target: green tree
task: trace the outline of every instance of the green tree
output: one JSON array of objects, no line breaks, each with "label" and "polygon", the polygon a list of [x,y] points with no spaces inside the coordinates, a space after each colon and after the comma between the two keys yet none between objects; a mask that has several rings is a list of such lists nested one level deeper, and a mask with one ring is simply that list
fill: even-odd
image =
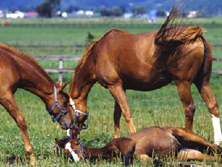
[{"label": "green tree", "polygon": [[133,11],[134,16],[141,14],[143,14],[147,12],[147,8],[145,7],[139,6],[135,6],[132,11]]},{"label": "green tree", "polygon": [[99,13],[100,12],[102,16],[117,16],[117,17],[122,15],[123,13],[123,8],[119,7],[106,8],[105,6],[101,6],[99,9]]},{"label": "green tree", "polygon": [[38,7],[37,5],[37,10],[38,14],[42,17],[51,17],[55,14],[55,10],[59,7],[61,0],[47,0],[43,1]]}]

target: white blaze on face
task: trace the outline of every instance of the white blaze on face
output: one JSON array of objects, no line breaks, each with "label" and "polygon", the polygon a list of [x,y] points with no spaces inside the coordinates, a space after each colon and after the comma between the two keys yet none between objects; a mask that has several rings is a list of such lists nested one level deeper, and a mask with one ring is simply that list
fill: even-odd
[{"label": "white blaze on face", "polygon": [[67,132],[67,136],[70,138],[72,138],[72,133],[70,129],[68,129]]},{"label": "white blaze on face", "polygon": [[69,100],[70,104],[75,111],[75,104],[71,97],[70,98]]},{"label": "white blaze on face", "polygon": [[214,143],[218,145],[219,145],[222,140],[222,136],[220,122],[220,118],[218,118],[213,115],[212,114],[212,119],[214,131]]},{"label": "white blaze on face", "polygon": [[70,142],[66,143],[65,148],[66,149],[70,151],[68,152],[70,152],[72,156],[74,161],[77,162],[80,160],[79,156],[73,151],[71,147],[71,143]]}]

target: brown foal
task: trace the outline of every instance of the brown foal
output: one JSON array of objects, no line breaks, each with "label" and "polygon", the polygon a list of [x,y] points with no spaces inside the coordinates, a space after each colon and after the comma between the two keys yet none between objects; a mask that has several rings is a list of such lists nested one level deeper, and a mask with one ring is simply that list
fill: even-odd
[{"label": "brown foal", "polygon": [[119,138],[119,133],[121,113],[123,115],[131,133],[136,132],[133,122],[125,91],[128,89],[143,91],[151,91],[162,87],[173,81],[175,82],[180,99],[183,105],[185,116],[185,128],[192,130],[195,107],[191,92],[191,84],[194,83],[199,91],[203,100],[204,100],[209,111],[212,115],[215,143],[219,144],[222,139],[220,124],[218,104],[210,87],[209,80],[211,75],[212,59],[212,51],[210,45],[203,36],[204,29],[198,26],[185,27],[180,25],[173,25],[171,24],[177,17],[179,10],[175,5],[159,31],[139,34],[130,34],[121,30],[113,29],[106,33],[101,39],[90,44],[86,50],[76,69],[69,89],[70,103],[74,108],[76,117],[74,126],[77,130],[72,132],[75,136],[83,126],[84,120],[87,120],[87,108],[86,103],[88,94],[92,86],[98,81],[103,87],[108,88],[115,100],[114,117],[114,138]]},{"label": "brown foal", "polygon": [[31,160],[35,161],[33,154],[33,148],[30,141],[27,130],[27,126],[25,122],[25,118],[20,111],[16,103],[13,95],[19,87],[31,92],[41,98],[41,99],[45,104],[47,110],[51,116],[54,122],[58,121],[62,128],[66,129],[70,127],[71,122],[69,110],[67,110],[68,95],[62,91],[66,85],[61,86],[55,83],[49,76],[35,61],[31,56],[27,55],[5,45],[1,44],[0,47],[0,103],[7,111],[12,117],[21,131],[25,147],[25,151],[31,156]]},{"label": "brown foal", "polygon": [[68,138],[60,140],[56,139],[57,145],[64,149],[66,153],[70,154],[72,160],[77,161],[87,158],[92,159],[99,158],[103,158],[111,160],[115,156],[121,155],[126,166],[133,163],[133,156],[137,157],[142,160],[149,162],[153,162],[155,157],[162,158],[172,156],[176,156],[179,161],[195,160],[204,161],[222,161],[220,156],[215,156],[215,154],[221,154],[222,150],[219,146],[211,143],[198,136],[189,130],[182,128],[170,128],[154,127],[150,127],[136,132],[127,137],[123,137],[115,139],[109,142],[105,147],[99,148],[89,148],[82,146],[80,142],[76,139],[70,139]]}]

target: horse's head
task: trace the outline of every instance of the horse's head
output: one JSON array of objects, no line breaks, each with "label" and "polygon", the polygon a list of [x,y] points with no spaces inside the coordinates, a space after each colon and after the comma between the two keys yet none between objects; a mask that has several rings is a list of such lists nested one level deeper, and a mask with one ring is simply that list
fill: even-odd
[{"label": "horse's head", "polygon": [[69,129],[72,123],[72,119],[73,117],[71,111],[70,113],[69,105],[68,100],[69,102],[69,98],[67,93],[63,92],[67,84],[67,83],[63,85],[56,84],[54,87],[54,91],[51,95],[50,93],[48,100],[46,102],[46,106],[47,110],[51,116],[52,117],[52,121],[55,122],[57,121],[60,125],[62,129]]},{"label": "horse's head", "polygon": [[72,124],[71,129],[74,129],[75,130],[75,134],[78,135],[79,131],[85,129],[89,128],[88,127],[88,118],[89,114],[86,110],[85,106],[86,106],[84,102],[76,99],[74,101],[71,97],[69,100],[70,106],[70,110],[72,110],[73,116]]},{"label": "horse's head", "polygon": [[84,148],[81,144],[78,139],[74,139],[66,138],[60,140],[56,138],[55,140],[57,145],[61,148],[64,149],[64,153],[68,155],[69,155],[69,159],[72,161],[77,162],[81,160],[84,160],[85,158],[85,152]]}]

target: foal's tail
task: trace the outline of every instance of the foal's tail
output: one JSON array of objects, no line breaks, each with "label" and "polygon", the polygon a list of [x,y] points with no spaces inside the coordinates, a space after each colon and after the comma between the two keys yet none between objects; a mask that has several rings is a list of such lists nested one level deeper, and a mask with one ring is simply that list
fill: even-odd
[{"label": "foal's tail", "polygon": [[167,46],[167,47],[171,46],[172,47],[176,47],[180,45],[185,43],[189,43],[196,40],[197,38],[202,37],[202,36],[204,32],[204,28],[197,26],[191,26],[187,27],[183,26],[183,22],[182,21],[178,23],[174,24],[175,19],[179,17],[179,12],[180,14],[179,6],[178,8],[176,3],[171,10],[170,14],[169,15],[158,32],[156,33],[155,38],[155,44],[163,46]]}]

